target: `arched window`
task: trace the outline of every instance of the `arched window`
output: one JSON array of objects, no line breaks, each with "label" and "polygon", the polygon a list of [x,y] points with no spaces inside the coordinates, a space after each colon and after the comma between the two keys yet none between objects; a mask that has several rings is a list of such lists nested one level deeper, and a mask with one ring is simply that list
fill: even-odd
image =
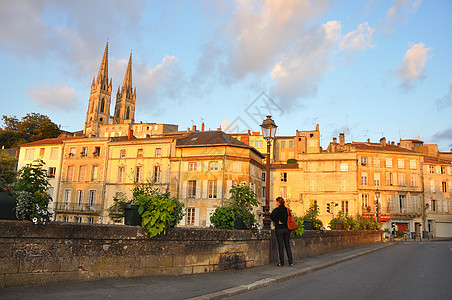
[{"label": "arched window", "polygon": [[127,107],[126,114],[126,115],[125,119],[129,119],[130,115],[130,107]]},{"label": "arched window", "polygon": [[105,103],[105,98],[102,98],[100,110],[101,113],[104,113]]}]

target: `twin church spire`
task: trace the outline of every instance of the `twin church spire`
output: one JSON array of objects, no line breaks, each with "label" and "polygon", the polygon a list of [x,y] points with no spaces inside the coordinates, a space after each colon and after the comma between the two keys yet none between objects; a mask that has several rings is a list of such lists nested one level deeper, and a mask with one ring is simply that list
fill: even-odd
[{"label": "twin church spire", "polygon": [[129,60],[122,88],[118,87],[118,91],[116,97],[115,111],[113,116],[110,116],[111,93],[112,87],[112,80],[108,81],[108,42],[107,42],[97,78],[93,78],[87,114],[84,129],[84,135],[88,137],[98,137],[100,126],[110,124],[116,124],[133,123],[134,121],[136,94],[136,88],[132,90],[132,54],[130,54]]}]

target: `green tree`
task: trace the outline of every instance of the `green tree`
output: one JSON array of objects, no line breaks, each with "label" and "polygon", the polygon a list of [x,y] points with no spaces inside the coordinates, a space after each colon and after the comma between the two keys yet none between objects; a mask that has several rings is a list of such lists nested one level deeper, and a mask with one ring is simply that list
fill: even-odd
[{"label": "green tree", "polygon": [[44,224],[52,218],[52,213],[49,209],[49,203],[51,199],[47,192],[49,185],[47,172],[41,168],[46,164],[41,159],[37,159],[30,164],[28,164],[19,170],[17,180],[11,184],[11,190],[16,199],[16,215],[18,219],[25,220],[30,220],[37,224]]},{"label": "green tree", "polygon": [[2,118],[4,125],[0,130],[0,145],[4,146],[7,148],[17,147],[19,144],[36,141],[41,139],[57,137],[60,132],[57,125],[51,121],[48,116],[37,113],[29,113],[20,120],[15,116],[9,116],[3,115]]},{"label": "green tree", "polygon": [[6,151],[2,151],[0,154],[0,191],[5,190],[5,186],[11,184],[14,180],[16,175],[15,168],[15,159],[14,157],[9,155]]}]

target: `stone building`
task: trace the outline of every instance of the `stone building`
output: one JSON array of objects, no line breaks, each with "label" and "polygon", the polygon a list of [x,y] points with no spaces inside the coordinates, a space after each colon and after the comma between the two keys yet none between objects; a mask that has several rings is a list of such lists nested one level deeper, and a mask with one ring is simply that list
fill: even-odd
[{"label": "stone building", "polygon": [[[230,189],[234,183],[245,182],[257,195],[262,207],[266,203],[261,193],[262,187],[262,160],[264,156],[255,149],[221,131],[193,131],[186,137],[176,140],[175,153],[171,158],[171,179],[170,192],[184,203],[186,210],[186,214],[180,225],[187,226],[210,226],[210,214],[218,207],[229,204],[230,200]],[[261,208],[256,208],[255,214],[260,217]]]}]

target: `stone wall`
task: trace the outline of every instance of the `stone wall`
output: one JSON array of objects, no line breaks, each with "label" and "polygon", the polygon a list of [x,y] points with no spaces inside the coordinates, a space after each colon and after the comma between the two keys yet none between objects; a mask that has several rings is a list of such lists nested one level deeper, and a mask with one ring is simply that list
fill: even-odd
[{"label": "stone wall", "polygon": [[[0,287],[4,287],[72,281],[95,280],[110,277],[124,277],[149,276],[163,274],[172,274],[177,275],[207,272],[234,268],[238,269],[268,264],[276,259],[276,243],[270,232],[264,232],[254,235],[247,231],[236,231],[209,229],[192,229],[176,228],[168,230],[166,235],[149,238],[146,230],[141,227],[127,226],[82,224],[53,222],[45,225],[35,225],[31,222],[0,220]],[[295,257],[314,255],[337,249],[382,241],[380,232],[364,232],[328,231],[321,233],[307,231],[303,236],[292,239],[292,247]]]}]

